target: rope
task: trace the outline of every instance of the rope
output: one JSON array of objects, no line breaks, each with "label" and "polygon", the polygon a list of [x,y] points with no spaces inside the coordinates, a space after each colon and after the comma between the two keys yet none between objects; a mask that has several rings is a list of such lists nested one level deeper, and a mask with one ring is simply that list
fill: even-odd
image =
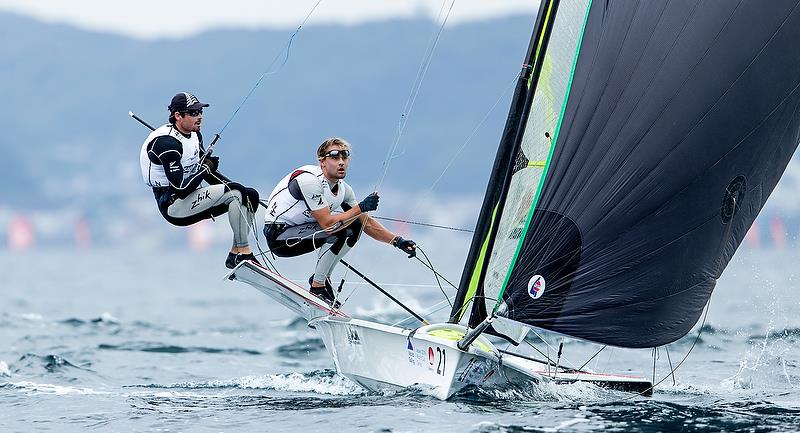
[{"label": "rope", "polygon": [[[448,296],[445,292],[443,288],[439,279],[440,275],[437,271],[436,272],[432,263],[426,254],[421,247],[417,246],[417,250],[422,253],[426,260],[427,264],[420,259],[416,256],[417,260],[425,265],[432,271],[436,280],[438,287],[452,309],[452,304]],[[441,277],[443,279],[449,283],[444,277]],[[450,283],[451,287],[454,284]]]},{"label": "rope", "polygon": [[404,223],[409,224],[441,229],[464,232],[469,233],[474,233],[474,230],[434,224],[407,220],[396,218],[376,216],[372,216],[373,219]]},{"label": "rope", "polygon": [[[428,262],[423,261],[418,257],[414,257],[421,263],[426,267],[433,272],[436,277],[440,278],[450,285],[454,290],[459,288],[451,282],[445,277],[434,269],[432,262],[428,258],[419,246],[416,248],[422,252]],[[438,287],[442,288],[441,284],[437,281]]]},{"label": "rope", "polygon": [[[246,95],[239,105],[236,107],[231,116],[221,129],[216,135],[220,136],[238,113],[245,103],[261,83],[266,76],[275,74],[288,62],[291,46],[294,38],[299,32],[323,0],[318,0],[294,32],[290,36],[286,45],[285,48],[280,51],[269,65],[264,71],[254,85]],[[284,51],[286,53],[283,63],[274,70],[271,70],[273,66],[278,60]]]}]

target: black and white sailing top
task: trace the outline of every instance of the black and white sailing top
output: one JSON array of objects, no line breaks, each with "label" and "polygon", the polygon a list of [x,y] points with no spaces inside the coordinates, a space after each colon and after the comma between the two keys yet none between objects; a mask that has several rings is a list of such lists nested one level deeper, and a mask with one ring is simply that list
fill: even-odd
[{"label": "black and white sailing top", "polygon": [[311,212],[327,207],[334,213],[351,208],[358,204],[353,190],[345,181],[340,180],[332,184],[323,176],[321,167],[317,165],[305,165],[295,170],[283,178],[274,189],[269,197],[265,219],[265,224],[282,223],[293,225],[297,225],[316,222]]},{"label": "black and white sailing top", "polygon": [[191,133],[187,136],[183,134],[172,124],[167,124],[158,128],[148,135],[141,147],[140,156],[140,164],[144,182],[151,187],[171,187],[179,196],[187,194],[196,189],[199,185],[207,171],[206,167],[200,164],[202,145],[202,136],[198,133]]}]

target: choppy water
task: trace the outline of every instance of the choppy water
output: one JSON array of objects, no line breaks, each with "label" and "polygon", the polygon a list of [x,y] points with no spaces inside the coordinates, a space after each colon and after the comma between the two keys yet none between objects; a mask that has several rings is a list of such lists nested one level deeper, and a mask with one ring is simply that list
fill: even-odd
[{"label": "choppy water", "polygon": [[[798,431],[800,424],[800,295],[796,288],[798,253],[740,251],[718,286],[701,336],[686,362],[657,388],[653,398],[640,398],[587,385],[541,386],[527,389],[469,390],[444,403],[413,390],[387,394],[368,393],[337,375],[320,339],[287,311],[247,285],[222,280],[224,253],[148,253],[119,251],[14,253],[0,254],[0,431],[116,431],[229,432],[233,431],[376,432],[699,431]],[[387,248],[365,247],[350,259],[376,280],[431,284],[430,273]],[[653,351],[605,351],[589,365],[594,369],[652,375]],[[376,296],[366,287],[358,287],[347,308],[355,315],[393,321],[404,315]],[[460,269],[458,250],[465,247],[463,239],[439,241],[436,248],[453,250],[433,257],[445,274],[456,280]],[[656,359],[656,379],[661,379],[688,351],[698,334],[694,331]],[[417,287],[403,290],[387,285],[401,299],[418,299],[410,305],[430,305],[442,299],[438,288]],[[596,347],[575,341],[566,343],[565,356],[580,364]],[[310,263],[301,261],[283,271],[296,279],[307,278]]]}]

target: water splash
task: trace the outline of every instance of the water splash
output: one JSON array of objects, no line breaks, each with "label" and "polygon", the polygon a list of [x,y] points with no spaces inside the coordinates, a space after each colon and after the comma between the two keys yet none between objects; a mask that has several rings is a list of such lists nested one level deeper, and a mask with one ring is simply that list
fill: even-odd
[{"label": "water splash", "polygon": [[26,381],[19,381],[21,382],[7,383],[0,386],[6,388],[15,389],[26,393],[33,394],[39,393],[43,394],[64,395],[106,395],[111,393],[104,391],[98,391],[91,388],[79,387],[74,387],[51,384],[43,384]]},{"label": "water splash", "polygon": [[792,358],[797,338],[797,329],[776,329],[775,323],[777,307],[777,301],[773,299],[769,306],[770,313],[768,323],[763,335],[751,336],[749,340],[750,346],[745,353],[739,363],[739,370],[731,377],[723,381],[722,385],[730,389],[772,389],[778,387],[794,388],[798,386],[800,370],[796,360]]},{"label": "water splash", "polygon": [[10,377],[11,375],[8,365],[3,361],[0,361],[0,377]]},{"label": "water splash", "polygon": [[468,387],[455,395],[455,400],[474,404],[479,403],[502,407],[508,409],[508,405],[526,407],[532,402],[550,402],[565,403],[579,402],[583,403],[590,402],[602,402],[618,398],[622,395],[627,396],[631,394],[616,391],[608,390],[586,382],[578,382],[566,384],[548,381],[537,383],[529,382],[523,385],[513,385],[487,388],[483,387]]},{"label": "water splash", "polygon": [[359,395],[364,394],[364,390],[359,386],[348,379],[329,370],[324,370],[304,374],[298,373],[250,376],[227,380],[217,380],[198,382],[184,382],[165,385],[145,385],[136,387],[174,389],[221,389],[225,388],[271,390],[289,392],[308,392],[331,395]]}]

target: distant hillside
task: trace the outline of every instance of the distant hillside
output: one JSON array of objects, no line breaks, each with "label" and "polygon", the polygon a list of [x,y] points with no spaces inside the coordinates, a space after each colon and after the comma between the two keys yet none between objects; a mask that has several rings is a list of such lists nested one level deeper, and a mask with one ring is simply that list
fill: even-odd
[{"label": "distant hillside", "polygon": [[[137,153],[147,131],[126,115],[130,109],[154,124],[162,124],[167,118],[166,104],[175,92],[189,90],[211,104],[204,117],[204,133],[208,138],[217,133],[289,38],[291,31],[214,31],[184,40],[138,41],[117,36],[87,32],[62,25],[47,24],[14,15],[0,13],[0,92],[3,96],[0,118],[3,133],[0,140],[5,162],[0,181],[12,186],[0,205],[36,207],[113,201],[124,194],[148,194],[139,179]],[[409,20],[346,26],[311,26],[303,29],[293,41],[288,61],[273,75],[267,77],[225,131],[217,150],[226,174],[267,190],[290,169],[312,160],[315,147],[326,137],[336,135],[349,139],[356,146],[351,179],[357,185],[374,185],[381,176],[383,164],[422,58],[436,29],[432,22]],[[524,55],[533,18],[525,16],[461,25],[445,29],[385,181],[386,186],[414,190],[426,190],[495,102],[512,83]],[[482,194],[511,97],[509,91],[437,187],[437,193]]]}]

